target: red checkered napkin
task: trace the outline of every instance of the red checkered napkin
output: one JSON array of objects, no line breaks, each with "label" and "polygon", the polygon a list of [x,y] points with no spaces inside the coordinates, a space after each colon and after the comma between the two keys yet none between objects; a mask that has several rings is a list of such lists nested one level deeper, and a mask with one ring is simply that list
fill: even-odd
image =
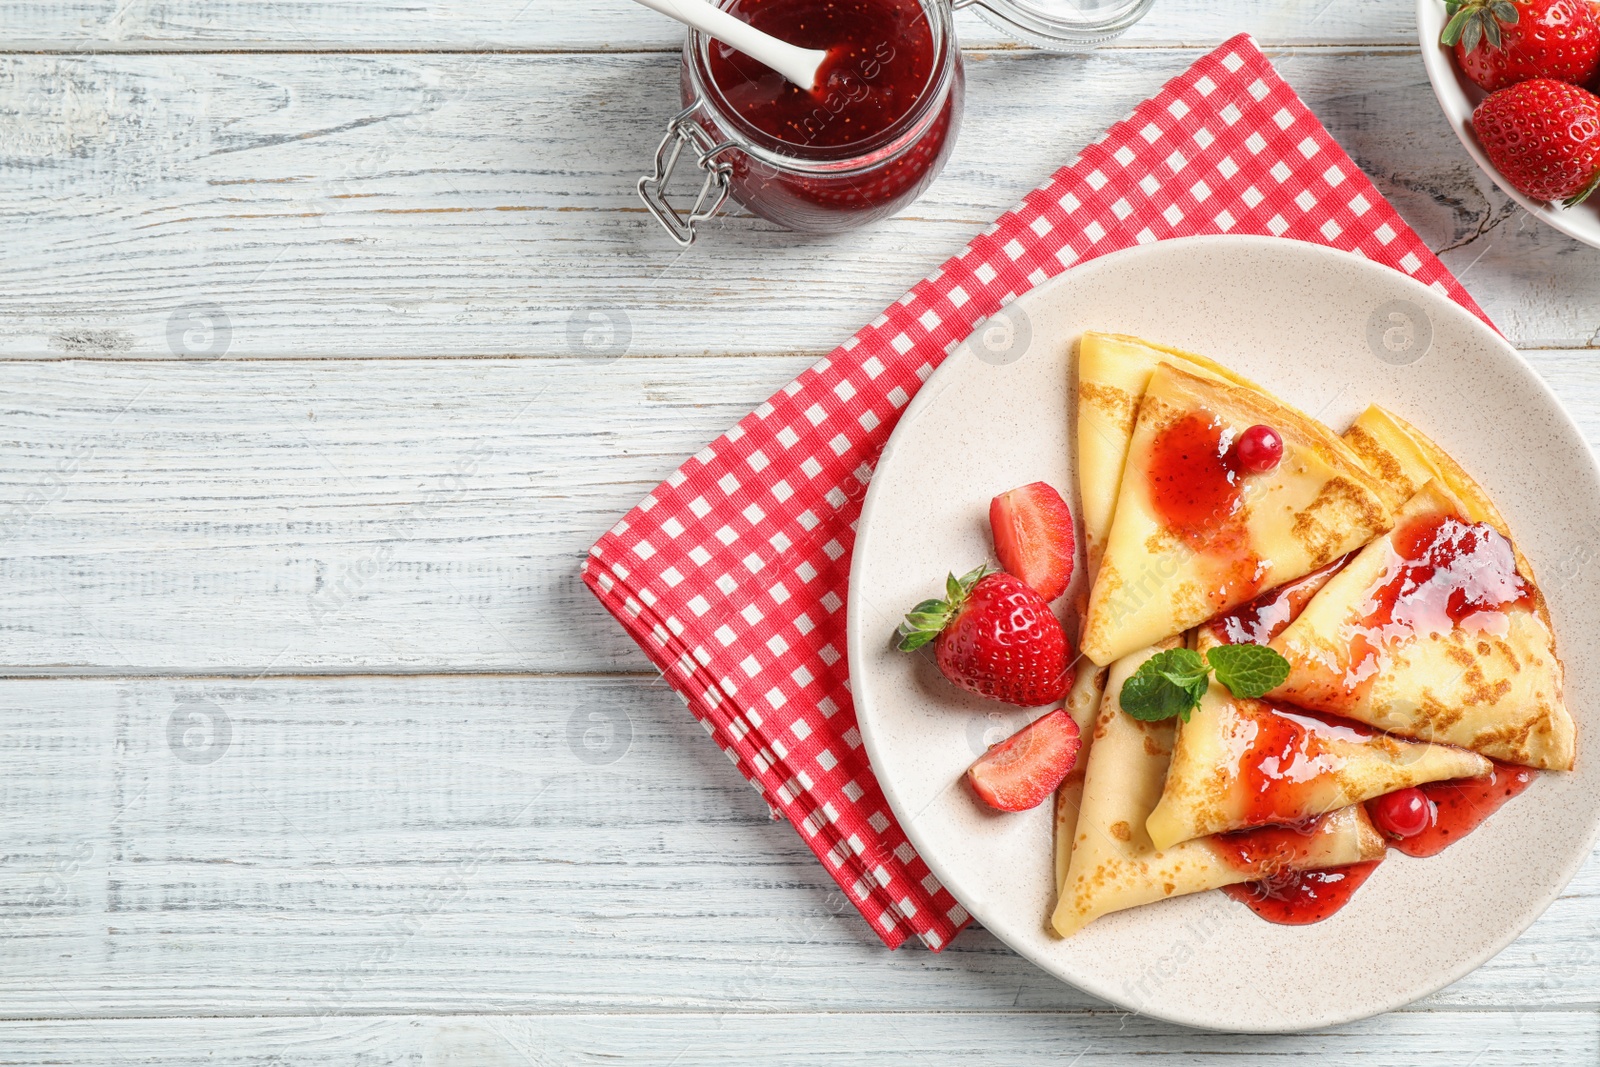
[{"label": "red checkered napkin", "polygon": [[1241,34],[1195,63],[861,331],[684,464],[590,549],[584,580],[657,665],[722,749],[774,808],[791,822],[885,942],[893,948],[914,932],[933,950],[947,945],[969,917],[914,851],[888,807],[862,748],[849,690],[844,609],[855,522],[874,465],[906,403],[948,352],[1002,305],[1076,263],[1140,243],[1219,232],[1275,235],[1350,250],[1414,276],[1482,316],[1481,310],[1341,150],[1249,39]]}]

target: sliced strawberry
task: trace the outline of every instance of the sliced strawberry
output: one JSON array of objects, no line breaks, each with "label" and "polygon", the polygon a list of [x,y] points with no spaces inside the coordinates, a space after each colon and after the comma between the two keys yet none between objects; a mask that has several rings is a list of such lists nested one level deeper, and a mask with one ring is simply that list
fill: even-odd
[{"label": "sliced strawberry", "polygon": [[1035,482],[994,497],[990,507],[990,519],[996,552],[1003,569],[1034,589],[1047,601],[1056,600],[1066,589],[1072,576],[1075,545],[1072,514],[1060,494],[1046,482]]},{"label": "sliced strawberry", "polygon": [[1075,765],[1080,747],[1080,731],[1072,717],[1063,709],[1056,709],[991,748],[968,769],[967,776],[975,792],[990,806],[1003,811],[1015,812],[1034,808],[1053,793]]}]

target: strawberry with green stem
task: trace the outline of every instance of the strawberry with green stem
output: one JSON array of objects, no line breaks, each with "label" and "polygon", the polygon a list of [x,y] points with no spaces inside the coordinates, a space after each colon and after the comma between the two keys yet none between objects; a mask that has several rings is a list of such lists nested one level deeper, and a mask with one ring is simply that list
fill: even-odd
[{"label": "strawberry with green stem", "polygon": [[897,631],[899,649],[911,652],[932,643],[938,668],[953,684],[979,695],[1024,707],[1042,706],[1063,698],[1074,680],[1064,629],[1040,594],[1017,577],[982,566],[959,578],[947,576],[946,598],[923,601],[912,610]]},{"label": "strawberry with green stem", "polygon": [[1550,78],[1584,86],[1592,81],[1600,64],[1600,21],[1590,0],[1447,0],[1447,22],[1441,36],[1441,43],[1452,48],[1463,72],[1478,85],[1492,91],[1534,78]]}]

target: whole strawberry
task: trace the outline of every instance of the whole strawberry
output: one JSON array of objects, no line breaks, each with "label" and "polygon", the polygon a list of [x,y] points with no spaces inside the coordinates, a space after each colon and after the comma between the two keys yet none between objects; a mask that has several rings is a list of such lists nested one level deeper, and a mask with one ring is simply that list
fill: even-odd
[{"label": "whole strawberry", "polygon": [[1472,125],[1492,164],[1518,191],[1535,200],[1560,201],[1570,207],[1585,200],[1600,179],[1600,98],[1576,86],[1539,77],[1495,91],[1478,106],[1473,115]]},{"label": "whole strawberry", "polygon": [[981,567],[960,578],[947,577],[947,599],[924,601],[915,607],[898,630],[900,650],[913,651],[932,641],[940,671],[954,684],[979,695],[1025,707],[1041,706],[1063,698],[1076,674],[1068,662],[1066,637],[1061,625],[1039,593],[1014,576]]},{"label": "whole strawberry", "polygon": [[1589,83],[1600,66],[1600,21],[1590,0],[1449,0],[1446,5],[1449,16],[1440,42],[1453,48],[1462,71],[1480,86],[1491,91],[1534,78],[1549,78],[1581,85]]}]

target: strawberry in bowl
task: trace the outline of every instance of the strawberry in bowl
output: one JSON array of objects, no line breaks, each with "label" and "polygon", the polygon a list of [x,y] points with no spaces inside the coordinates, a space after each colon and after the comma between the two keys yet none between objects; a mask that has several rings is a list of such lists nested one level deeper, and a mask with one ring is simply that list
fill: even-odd
[{"label": "strawberry in bowl", "polygon": [[1452,0],[1445,6],[1450,17],[1440,37],[1441,43],[1452,48],[1461,70],[1476,84],[1491,92],[1532,78],[1549,78],[1581,86],[1591,83],[1600,64],[1600,19],[1588,0]]},{"label": "strawberry in bowl", "polygon": [[1600,98],[1577,86],[1547,78],[1533,78],[1493,92],[1474,112],[1472,124],[1492,164],[1507,181],[1529,198],[1573,206],[1585,201],[1600,180]]},{"label": "strawberry in bowl", "polygon": [[1600,213],[1583,196],[1595,174],[1593,163],[1600,150],[1600,130],[1590,120],[1600,82],[1600,5],[1594,0],[1415,0],[1424,69],[1445,116],[1470,155],[1504,192],[1540,221],[1584,243],[1600,248]]}]

